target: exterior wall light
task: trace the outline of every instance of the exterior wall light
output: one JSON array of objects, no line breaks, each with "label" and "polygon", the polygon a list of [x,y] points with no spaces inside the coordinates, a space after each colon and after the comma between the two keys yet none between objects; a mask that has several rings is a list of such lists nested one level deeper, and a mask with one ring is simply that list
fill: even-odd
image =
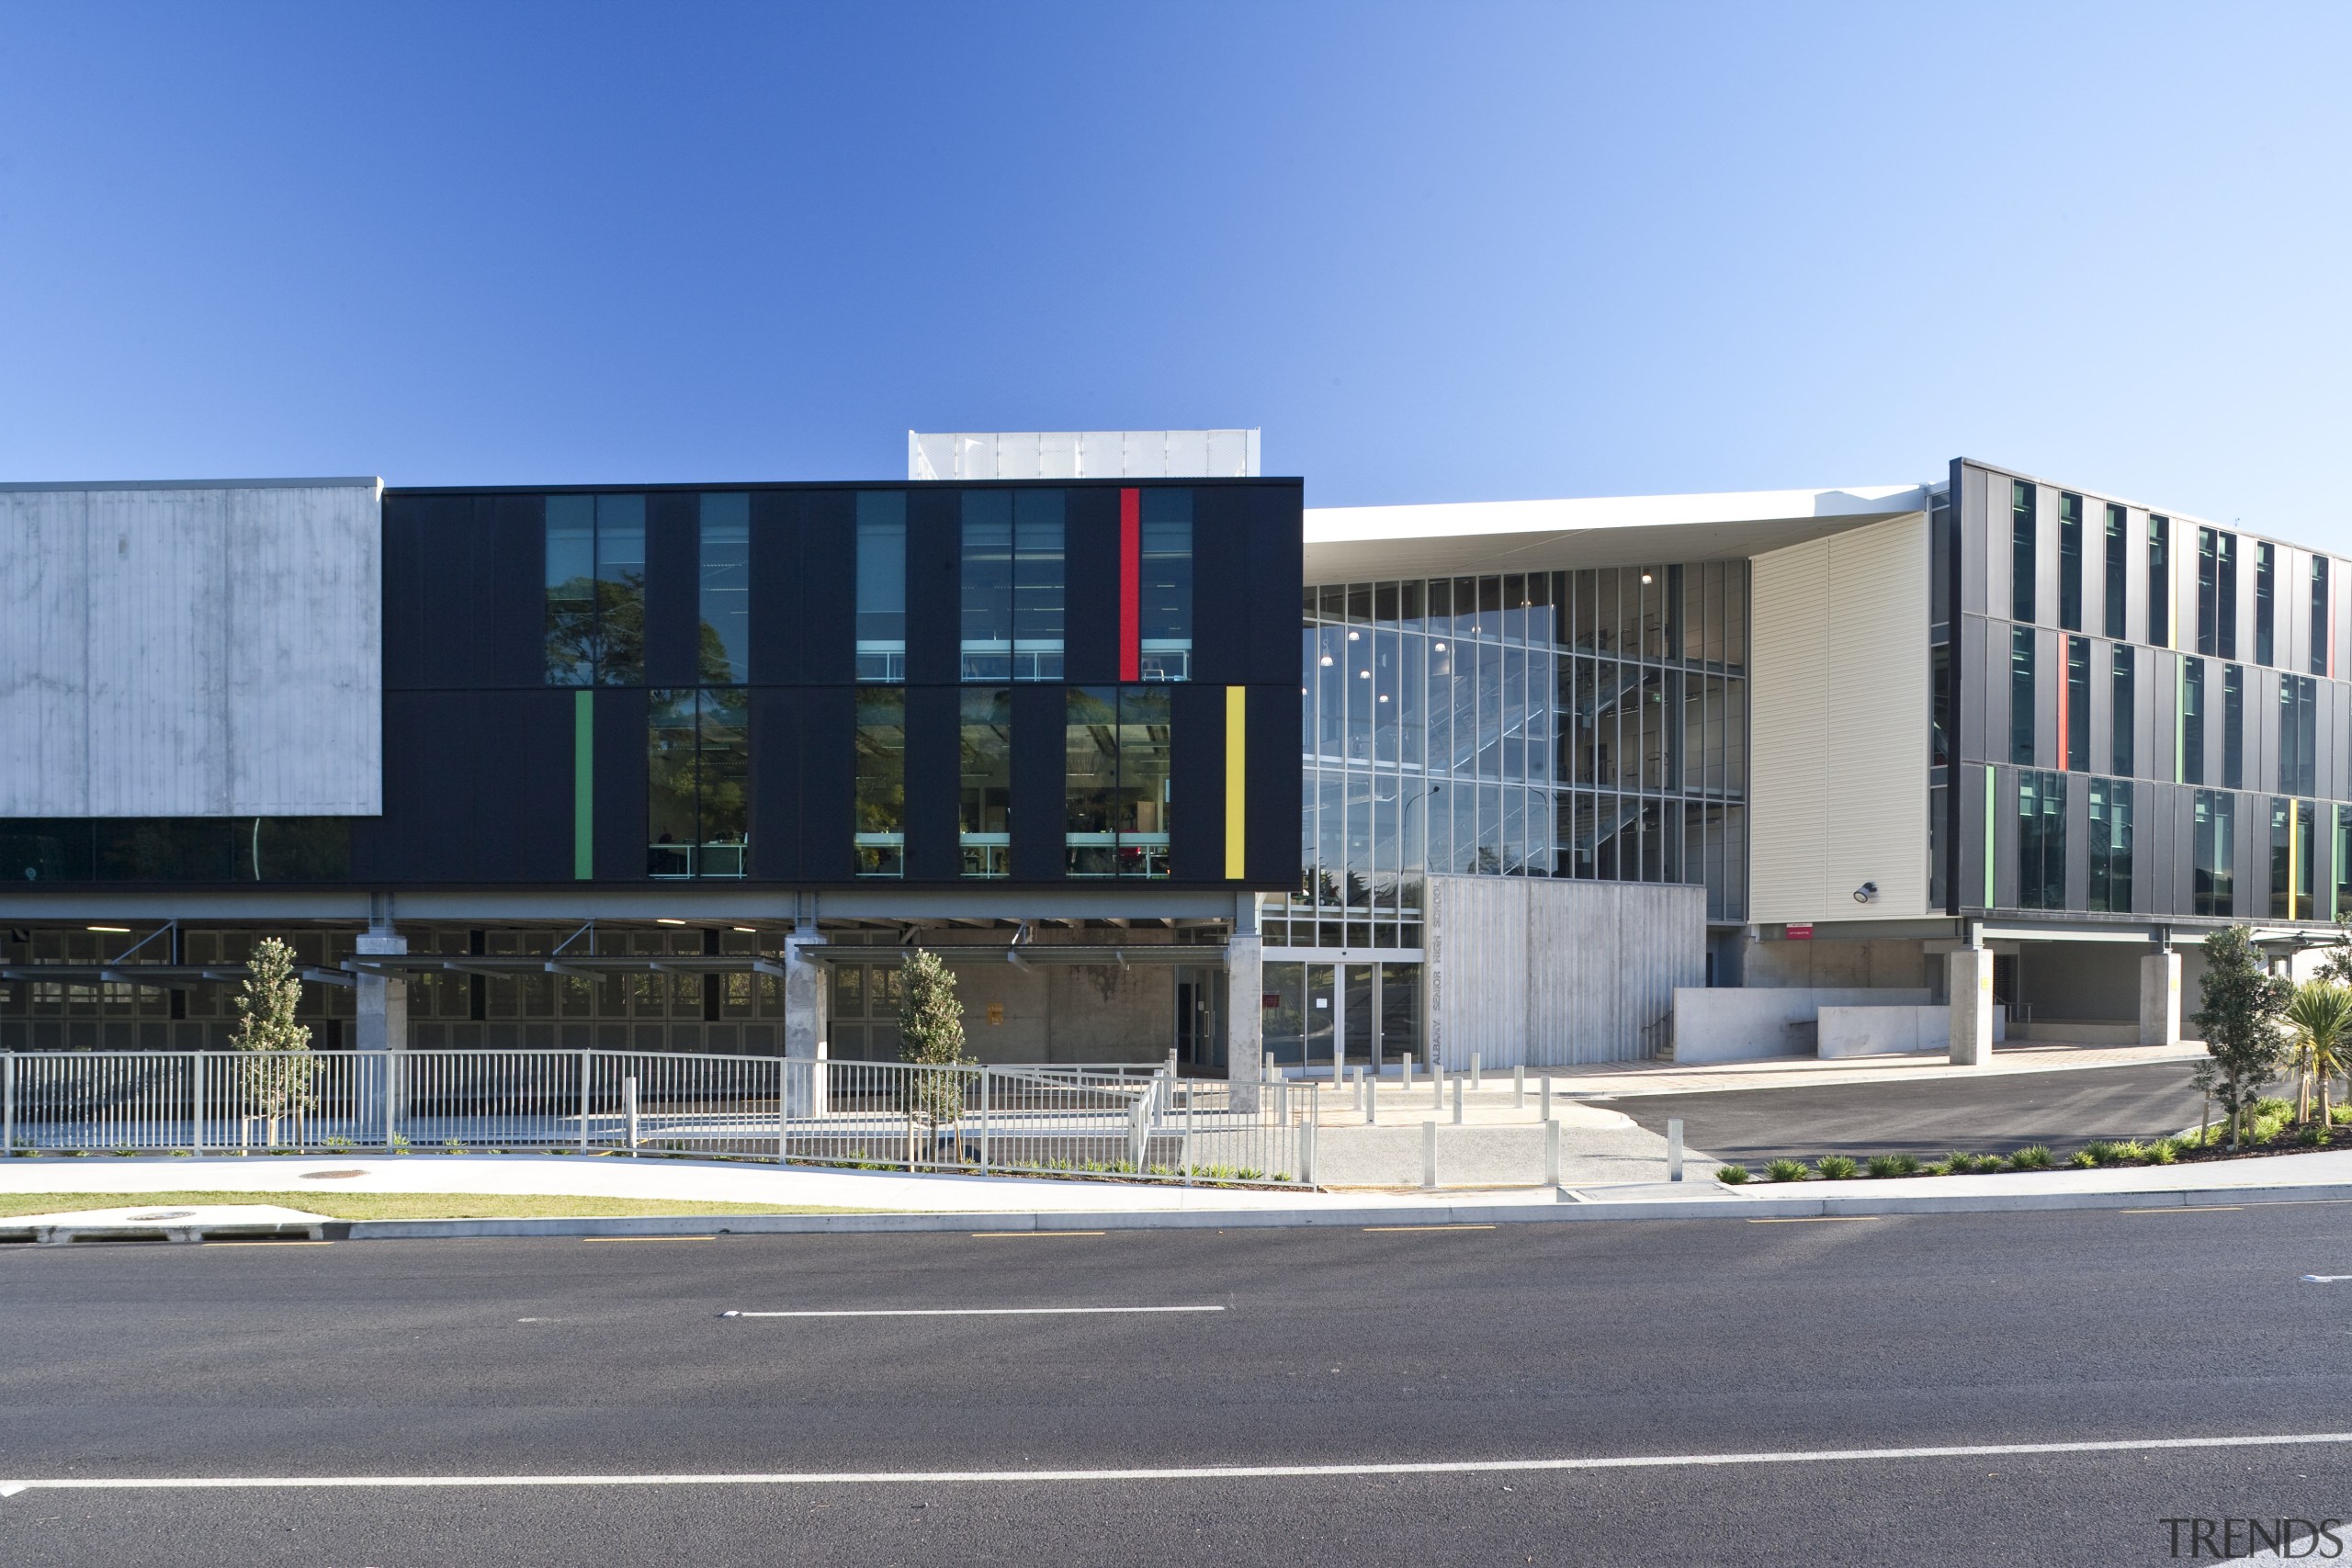
[{"label": "exterior wall light", "polygon": [[1875,881],[1866,881],[1853,892],[1852,897],[1856,902],[1863,904],[1872,903],[1877,899],[1878,888]]}]

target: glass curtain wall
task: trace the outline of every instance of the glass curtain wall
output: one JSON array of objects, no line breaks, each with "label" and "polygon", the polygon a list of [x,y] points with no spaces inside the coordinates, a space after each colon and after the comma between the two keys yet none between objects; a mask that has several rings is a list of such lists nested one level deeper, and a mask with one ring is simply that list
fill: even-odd
[{"label": "glass curtain wall", "polygon": [[1302,629],[1302,827],[1300,883],[1284,903],[1269,908],[1269,947],[1419,950],[1428,874],[1559,876],[1706,885],[1710,919],[1737,921],[1746,916],[1747,649],[1747,567],[1736,562],[1318,586],[1305,591]]}]

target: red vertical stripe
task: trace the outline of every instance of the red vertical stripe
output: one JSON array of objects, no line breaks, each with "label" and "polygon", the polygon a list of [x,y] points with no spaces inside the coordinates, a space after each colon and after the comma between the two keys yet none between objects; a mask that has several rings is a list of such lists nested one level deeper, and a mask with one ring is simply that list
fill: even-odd
[{"label": "red vertical stripe", "polygon": [[1138,490],[1124,488],[1120,492],[1120,603],[1119,679],[1124,682],[1140,681],[1139,615],[1140,539]]}]

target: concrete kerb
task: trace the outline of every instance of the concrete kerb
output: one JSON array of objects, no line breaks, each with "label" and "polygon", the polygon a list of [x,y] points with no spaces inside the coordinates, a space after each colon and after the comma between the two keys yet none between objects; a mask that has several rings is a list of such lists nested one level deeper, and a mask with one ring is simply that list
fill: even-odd
[{"label": "concrete kerb", "polygon": [[1068,1233],[1186,1229],[1397,1228],[1673,1220],[1828,1218],[2082,1210],[2186,1209],[2352,1201],[2352,1182],[2290,1187],[1902,1196],[1733,1197],[1623,1201],[1597,1199],[1552,1204],[1431,1203],[1322,1209],[778,1215],[650,1216],[602,1219],[524,1219],[359,1221],[331,1223],[323,1228],[327,1238],[356,1240],[695,1235]]}]

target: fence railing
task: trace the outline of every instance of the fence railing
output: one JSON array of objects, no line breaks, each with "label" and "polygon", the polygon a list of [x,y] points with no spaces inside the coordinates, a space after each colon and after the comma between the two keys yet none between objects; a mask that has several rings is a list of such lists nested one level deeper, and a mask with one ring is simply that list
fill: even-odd
[{"label": "fence railing", "polygon": [[981,1173],[1086,1172],[1140,1179],[1280,1182],[1311,1179],[1313,1099],[1283,1084],[1179,1079],[1162,1067],[1039,1066],[941,1066],[763,1056],[591,1051],[408,1050],[392,1052],[0,1053],[0,1155],[516,1150],[721,1154],[766,1159]]}]

